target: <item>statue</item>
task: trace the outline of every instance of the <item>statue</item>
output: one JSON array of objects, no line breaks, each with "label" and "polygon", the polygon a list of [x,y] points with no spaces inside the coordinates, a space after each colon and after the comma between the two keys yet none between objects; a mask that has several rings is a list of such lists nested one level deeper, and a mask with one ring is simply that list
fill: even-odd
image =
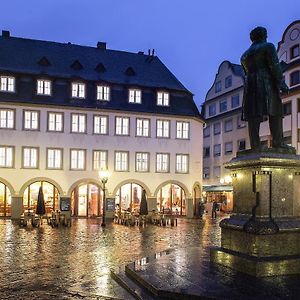
[{"label": "statue", "polygon": [[255,151],[261,151],[261,147],[259,135],[260,124],[266,115],[269,120],[269,124],[272,137],[272,148],[283,150],[291,150],[295,148],[288,146],[283,143],[283,129],[282,125],[283,111],[283,107],[279,92],[288,93],[288,88],[284,81],[281,66],[279,62],[275,46],[271,43],[267,43],[267,30],[263,27],[257,27],[250,32],[250,37],[252,44],[246,52],[241,56],[241,61],[245,74],[245,80],[242,113],[242,119],[248,122],[248,127],[251,149]]}]

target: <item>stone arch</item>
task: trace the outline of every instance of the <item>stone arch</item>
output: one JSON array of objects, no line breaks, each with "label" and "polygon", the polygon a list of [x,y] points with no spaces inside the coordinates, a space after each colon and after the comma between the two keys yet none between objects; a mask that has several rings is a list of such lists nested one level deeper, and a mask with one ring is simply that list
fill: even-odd
[{"label": "stone arch", "polygon": [[156,189],[154,193],[154,196],[157,197],[157,195],[160,189],[164,186],[168,184],[175,184],[182,188],[184,191],[187,198],[191,196],[191,194],[188,189],[183,183],[176,180],[170,180],[166,181],[160,184]]},{"label": "stone arch", "polygon": [[71,185],[67,193],[67,196],[70,197],[71,197],[72,192],[76,186],[80,185],[81,184],[93,184],[101,188],[102,190],[103,188],[102,184],[100,180],[98,180],[91,178],[85,178],[83,179],[78,180]]},{"label": "stone arch", "polygon": [[12,196],[15,194],[15,191],[13,187],[8,181],[1,177],[0,178],[0,183],[2,183],[7,186]]},{"label": "stone arch", "polygon": [[56,189],[57,189],[60,196],[64,196],[64,194],[63,190],[59,184],[54,180],[51,179],[47,177],[35,177],[37,178],[33,178],[24,183],[19,192],[19,195],[22,197],[27,187],[31,184],[38,181],[45,181],[49,183],[54,185]]},{"label": "stone arch", "polygon": [[113,196],[116,196],[116,194],[120,187],[126,184],[130,183],[134,183],[140,185],[144,190],[145,188],[146,194],[148,197],[152,195],[151,194],[150,190],[146,184],[145,184],[141,181],[134,179],[128,179],[126,180],[125,180],[121,182],[117,185],[113,191]]},{"label": "stone arch", "polygon": [[203,195],[201,194],[202,190],[200,182],[198,182],[198,181],[194,183],[193,188],[193,194],[195,190],[199,193],[196,193],[195,197],[198,198],[199,198]]}]

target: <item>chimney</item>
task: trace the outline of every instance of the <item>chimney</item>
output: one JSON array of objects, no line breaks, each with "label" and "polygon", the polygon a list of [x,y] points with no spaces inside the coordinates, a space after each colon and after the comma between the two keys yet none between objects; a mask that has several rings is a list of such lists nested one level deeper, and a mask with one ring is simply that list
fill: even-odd
[{"label": "chimney", "polygon": [[97,48],[100,49],[106,50],[106,42],[98,42],[97,44]]},{"label": "chimney", "polygon": [[2,30],[2,36],[5,37],[10,37],[10,31],[4,30]]}]

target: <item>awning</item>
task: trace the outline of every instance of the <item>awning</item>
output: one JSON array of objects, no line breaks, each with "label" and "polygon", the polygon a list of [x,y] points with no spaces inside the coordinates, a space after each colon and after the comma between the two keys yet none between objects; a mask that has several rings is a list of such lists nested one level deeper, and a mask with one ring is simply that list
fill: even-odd
[{"label": "awning", "polygon": [[229,192],[233,191],[233,187],[230,185],[213,185],[209,186],[203,186],[203,191],[206,192]]}]

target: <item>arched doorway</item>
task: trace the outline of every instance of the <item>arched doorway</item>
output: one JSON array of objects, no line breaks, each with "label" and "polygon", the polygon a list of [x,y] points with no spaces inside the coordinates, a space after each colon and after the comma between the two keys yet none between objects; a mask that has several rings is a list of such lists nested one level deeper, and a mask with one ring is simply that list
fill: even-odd
[{"label": "arched doorway", "polygon": [[186,199],[184,190],[178,185],[176,184],[167,184],[161,188],[158,192],[157,197],[157,210],[166,214],[186,215]]},{"label": "arched doorway", "polygon": [[4,183],[0,182],[0,216],[11,216],[11,195],[10,191],[6,185]]},{"label": "arched doorway", "polygon": [[51,211],[59,209],[59,194],[58,190],[53,184],[46,181],[37,181],[35,182],[30,184],[25,190],[23,194],[23,208],[24,210],[31,209],[35,210],[36,208],[37,201],[38,197],[39,189],[41,186],[44,196],[45,203],[46,213],[50,213]]},{"label": "arched doorway", "polygon": [[128,210],[132,212],[139,212],[140,206],[141,198],[143,187],[138,184],[134,183],[129,183],[122,185],[118,190],[116,194],[115,201],[116,206],[118,204],[121,210]]},{"label": "arched doorway", "polygon": [[103,196],[103,192],[101,188],[97,185],[90,183],[84,183],[75,187],[71,195],[71,208],[73,216],[86,217],[96,217],[102,215]]}]

